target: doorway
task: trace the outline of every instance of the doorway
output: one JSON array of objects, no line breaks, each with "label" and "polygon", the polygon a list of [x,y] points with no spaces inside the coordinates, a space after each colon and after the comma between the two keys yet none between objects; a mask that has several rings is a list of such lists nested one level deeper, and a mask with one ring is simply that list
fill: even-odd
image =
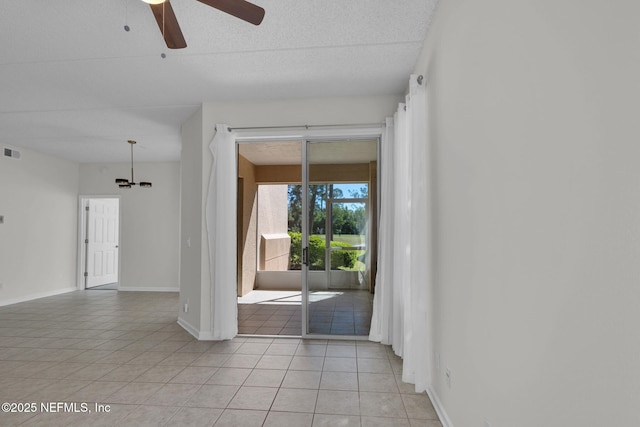
[{"label": "doorway", "polygon": [[310,337],[335,336],[350,337],[365,336],[369,333],[375,274],[377,203],[377,162],[378,140],[369,140],[238,142],[238,228],[238,325],[240,334],[255,335],[289,335]]},{"label": "doorway", "polygon": [[79,270],[78,289],[105,289],[114,290],[118,288],[119,277],[120,203],[119,197],[81,196],[80,199],[78,252],[79,256]]}]

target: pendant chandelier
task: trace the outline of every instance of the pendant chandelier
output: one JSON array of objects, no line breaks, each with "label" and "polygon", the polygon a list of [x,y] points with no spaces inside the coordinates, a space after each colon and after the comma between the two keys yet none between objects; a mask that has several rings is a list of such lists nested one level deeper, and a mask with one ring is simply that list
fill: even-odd
[{"label": "pendant chandelier", "polygon": [[152,182],[144,182],[142,181],[137,184],[134,180],[133,155],[133,147],[136,142],[135,140],[127,140],[131,147],[131,178],[130,180],[122,178],[116,178],[115,183],[121,188],[130,188],[133,186],[138,185],[143,188],[148,188],[152,187]]}]

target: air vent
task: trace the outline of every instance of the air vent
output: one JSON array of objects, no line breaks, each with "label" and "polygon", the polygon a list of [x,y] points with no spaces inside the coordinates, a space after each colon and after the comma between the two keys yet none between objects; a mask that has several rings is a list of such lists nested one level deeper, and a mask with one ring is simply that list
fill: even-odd
[{"label": "air vent", "polygon": [[20,159],[21,154],[20,153],[19,151],[7,148],[4,148],[4,156],[7,157],[16,159]]}]

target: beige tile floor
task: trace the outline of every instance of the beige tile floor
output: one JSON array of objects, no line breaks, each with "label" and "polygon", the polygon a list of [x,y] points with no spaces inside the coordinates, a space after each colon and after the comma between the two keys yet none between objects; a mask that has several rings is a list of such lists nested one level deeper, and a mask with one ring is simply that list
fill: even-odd
[{"label": "beige tile floor", "polygon": [[[412,393],[412,386],[401,382],[401,361],[386,346],[362,341],[303,340],[296,338],[238,338],[221,342],[197,341],[177,325],[178,296],[171,293],[143,293],[89,290],[51,297],[0,308],[0,402],[36,403],[35,412],[0,413],[0,426],[279,426],[413,426],[442,427],[427,395]],[[42,412],[43,403],[59,412]],[[96,410],[109,407],[109,412]]]},{"label": "beige tile floor", "polygon": [[301,335],[301,321],[302,317],[301,302],[301,295],[299,291],[267,291],[255,290],[238,299],[238,330],[240,334],[271,335]]},{"label": "beige tile floor", "polygon": [[361,336],[369,334],[373,302],[373,296],[369,291],[357,290],[339,290],[335,291],[316,291],[309,294],[310,308],[309,328],[311,333],[337,335],[356,335]]},{"label": "beige tile floor", "polygon": [[[333,290],[331,291],[314,291],[309,296],[310,305],[309,310],[309,324],[311,333],[331,335],[368,335],[372,311],[373,296],[369,291],[353,290]],[[271,335],[301,335],[301,327],[302,317],[300,292],[290,291],[268,291],[254,290],[245,296],[238,298],[238,325],[240,334]]]}]

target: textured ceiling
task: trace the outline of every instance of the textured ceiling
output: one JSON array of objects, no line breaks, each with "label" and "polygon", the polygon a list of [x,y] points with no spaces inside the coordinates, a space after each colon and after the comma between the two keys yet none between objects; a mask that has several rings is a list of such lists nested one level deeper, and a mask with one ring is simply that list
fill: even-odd
[{"label": "textured ceiling", "polygon": [[255,0],[266,12],[264,22],[257,27],[193,0],[172,0],[172,5],[188,45],[184,50],[167,49],[148,5],[139,0],[73,1],[20,0],[3,2],[0,17],[0,144],[24,147],[80,162],[127,162],[130,154],[126,139],[137,139],[135,161],[161,161],[178,160],[180,155],[180,125],[205,101],[254,100],[330,96],[401,94],[421,48],[437,0],[405,0],[383,1],[361,0]]},{"label": "textured ceiling", "polygon": [[253,164],[258,166],[267,165],[300,165],[302,152],[300,141],[272,141],[274,142],[248,143],[242,143],[238,144],[238,153],[244,157]]}]

